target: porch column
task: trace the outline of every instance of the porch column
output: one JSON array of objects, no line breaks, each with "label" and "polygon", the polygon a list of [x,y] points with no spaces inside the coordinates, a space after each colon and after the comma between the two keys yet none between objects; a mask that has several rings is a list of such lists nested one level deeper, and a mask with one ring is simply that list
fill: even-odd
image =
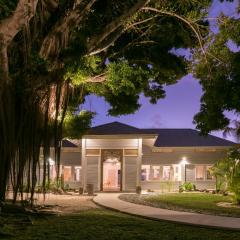
[{"label": "porch column", "polygon": [[139,138],[138,141],[138,150],[137,165],[137,175],[136,184],[137,186],[141,186],[141,173],[142,157],[142,138]]},{"label": "porch column", "polygon": [[122,161],[122,191],[125,191],[126,189],[126,180],[125,182],[126,176],[126,170],[125,166],[126,168],[125,159],[125,151],[123,148]]},{"label": "porch column", "polygon": [[186,176],[187,178],[186,173],[186,165],[187,164],[183,163],[181,165],[180,163],[181,171],[181,182],[182,184],[186,182]]},{"label": "porch column", "polygon": [[82,162],[81,166],[82,164],[82,168],[81,171],[82,169],[81,180],[83,189],[85,192],[86,187],[87,171],[86,153],[86,139],[84,138],[82,138]]}]

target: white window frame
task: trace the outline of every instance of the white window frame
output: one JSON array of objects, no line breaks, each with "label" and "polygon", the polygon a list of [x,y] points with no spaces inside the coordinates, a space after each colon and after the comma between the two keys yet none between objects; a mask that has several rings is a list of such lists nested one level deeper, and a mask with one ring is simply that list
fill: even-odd
[{"label": "white window frame", "polygon": [[205,173],[206,171],[205,178],[206,176],[206,181],[214,181],[214,177],[213,175],[211,179],[209,179],[207,177],[207,168],[210,167],[210,168],[214,165],[212,164],[213,165],[207,164],[206,166],[206,170]]},{"label": "white window frame", "polygon": [[[161,181],[161,176],[160,178],[161,174],[161,165],[150,165],[150,169],[152,169],[152,177],[153,179],[150,179],[150,181]],[[154,174],[155,169],[157,169],[159,172],[159,178],[158,179],[154,179]]]},{"label": "white window frame", "polygon": [[[70,169],[71,173],[71,175],[70,180],[66,181],[67,182],[71,182],[73,178],[73,175],[72,166],[67,165],[65,166],[64,164],[63,169],[63,175],[64,173],[65,168],[68,169]],[[64,177],[65,178],[65,174]],[[63,180],[65,181],[65,179]]]},{"label": "white window frame", "polygon": [[[171,165],[163,165],[162,170],[162,181],[170,181],[171,179]],[[164,167],[167,168],[165,167],[169,168],[169,178],[168,179],[164,179]]]},{"label": "white window frame", "polygon": [[[213,177],[212,179],[207,179],[207,167],[211,167],[214,165],[212,164],[194,164],[195,168],[195,181],[214,181]],[[204,168],[203,179],[197,179],[197,169],[196,167],[199,166],[203,166]]]},{"label": "white window frame", "polygon": [[[179,181],[179,183],[182,179],[182,172],[181,165],[179,164],[173,164],[173,181]],[[176,171],[176,167],[178,170],[177,177],[177,179],[175,175]]]},{"label": "white window frame", "polygon": [[[145,182],[150,181],[151,181],[149,177],[150,173],[151,165],[149,164],[145,164],[141,165],[141,181]],[[148,170],[146,172],[146,179],[144,180],[142,180],[142,170],[144,169]]]},{"label": "white window frame", "polygon": [[[81,180],[81,166],[74,166],[74,181],[76,182],[80,182]],[[78,181],[76,175],[76,170],[80,171],[79,172],[79,176]]]}]

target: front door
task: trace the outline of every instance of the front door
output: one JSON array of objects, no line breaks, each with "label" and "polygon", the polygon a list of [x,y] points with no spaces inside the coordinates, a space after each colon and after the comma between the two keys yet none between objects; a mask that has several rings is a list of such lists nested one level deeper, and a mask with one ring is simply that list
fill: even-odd
[{"label": "front door", "polygon": [[102,179],[101,190],[106,191],[121,191],[122,169],[122,150],[102,150]]}]

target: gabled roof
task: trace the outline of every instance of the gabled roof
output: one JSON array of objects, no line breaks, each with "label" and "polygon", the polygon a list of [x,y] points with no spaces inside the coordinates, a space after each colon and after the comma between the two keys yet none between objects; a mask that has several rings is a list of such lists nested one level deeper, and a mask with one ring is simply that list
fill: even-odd
[{"label": "gabled roof", "polygon": [[200,135],[199,131],[191,129],[157,129],[153,128],[149,129],[141,129],[125,124],[118,122],[113,122],[94,127],[89,130],[85,135],[129,135],[133,134],[140,135],[156,135],[157,138],[154,144],[155,147],[197,147],[220,146],[232,146],[236,144],[236,143],[217,137],[211,135],[205,136]]},{"label": "gabled roof", "polygon": [[97,126],[90,129],[86,134],[87,135],[116,135],[135,134],[145,134],[141,129],[125,124],[118,122],[111,122],[113,123],[109,123]]},{"label": "gabled roof", "polygon": [[62,147],[68,147],[77,148],[78,146],[70,141],[66,139],[63,139],[62,142]]},{"label": "gabled roof", "polygon": [[232,146],[236,144],[234,142],[220,138],[220,137],[213,136],[209,134],[205,136],[200,135],[199,131],[191,129],[142,129],[147,133],[152,133],[154,132],[158,134],[158,136],[155,142],[154,146],[157,147],[192,147],[196,146],[200,147],[217,146]]}]

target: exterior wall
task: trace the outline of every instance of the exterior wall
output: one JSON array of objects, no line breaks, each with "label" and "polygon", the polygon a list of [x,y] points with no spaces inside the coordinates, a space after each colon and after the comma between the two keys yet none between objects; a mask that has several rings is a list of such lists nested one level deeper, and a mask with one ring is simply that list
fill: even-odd
[{"label": "exterior wall", "polygon": [[136,190],[137,182],[137,158],[135,157],[126,156],[125,159],[124,169],[123,173],[125,178],[125,183],[124,190],[129,191],[134,191]]},{"label": "exterior wall", "polygon": [[[179,186],[185,179],[185,167],[186,165],[186,181],[189,181],[193,183],[200,189],[211,189],[215,188],[215,180],[196,180],[195,173],[195,165],[212,165],[226,154],[225,150],[216,148],[216,150],[209,148],[152,148],[156,139],[128,138],[117,138],[114,135],[113,138],[97,139],[90,138],[86,139],[83,138],[81,144],[83,149],[77,148],[67,148],[63,149],[61,157],[61,164],[64,166],[68,166],[72,167],[72,173],[74,173],[74,166],[83,166],[80,172],[81,180],[78,182],[74,181],[64,182],[73,188],[86,187],[89,183],[94,185],[95,191],[100,191],[101,175],[101,158],[100,153],[96,156],[86,156],[86,149],[137,149],[138,151],[137,156],[131,156],[123,155],[122,172],[122,191],[135,191],[137,185],[138,187],[140,184],[143,190],[151,189],[154,190],[165,191],[166,189],[177,190]],[[181,164],[181,180],[183,181],[176,181],[171,184],[167,181],[154,180],[146,181],[141,181],[141,165],[158,165],[162,167],[164,165],[173,165],[171,164]],[[188,164],[183,166],[181,163],[184,156],[187,160]]]},{"label": "exterior wall", "polygon": [[[212,165],[218,160],[222,158],[226,155],[226,149],[221,149],[217,148],[213,149],[209,148],[171,148],[153,149],[154,139],[143,139],[143,148],[142,165],[162,165],[181,164],[182,182],[175,182],[173,189],[177,190],[180,184],[185,181],[185,171],[184,167],[186,166],[186,180],[195,184],[198,189],[215,189],[215,180],[196,180],[195,171],[195,165]],[[163,181],[154,181],[142,181],[141,184],[144,190],[150,189],[155,190],[161,190]],[[184,166],[181,162],[183,158],[187,159],[188,164]],[[158,151],[160,152],[153,152]]]},{"label": "exterior wall", "polygon": [[[197,189],[215,189],[216,187],[215,180],[207,180],[205,175],[205,179],[203,180],[196,180],[196,169],[194,164],[189,164],[187,165],[186,166],[186,181],[195,184]],[[205,167],[207,166],[206,164]]]},{"label": "exterior wall", "polygon": [[87,168],[87,184],[93,184],[94,186],[94,190],[100,190],[99,174],[99,157],[97,156],[88,156],[87,158],[86,156]]},{"label": "exterior wall", "polygon": [[81,165],[81,153],[80,149],[74,149],[74,150],[70,148],[71,149],[63,149],[61,153],[61,158],[62,172],[64,175],[64,166],[69,167],[71,167],[71,180],[69,181],[64,181],[64,185],[66,186],[67,185],[71,188],[75,189],[79,189],[81,186],[81,181],[82,169],[80,169],[80,181],[77,181],[73,178],[75,178],[75,167],[80,167]]},{"label": "exterior wall", "polygon": [[143,143],[143,149],[142,164],[179,164],[184,156],[190,164],[213,164],[218,160],[224,157],[226,153],[225,151],[221,150],[217,150],[214,152],[206,151],[201,151],[196,148],[178,148],[166,149],[166,151],[169,150],[169,152],[153,152],[151,147],[149,143],[152,141],[144,140]]},{"label": "exterior wall", "polygon": [[[87,184],[94,184],[95,191],[99,191],[101,187],[100,185],[102,176],[101,167],[101,156],[87,156],[85,152],[89,149],[97,149],[101,150],[106,149],[134,149],[139,150],[141,142],[138,138],[112,139],[93,139],[95,138],[85,139],[83,137],[82,144],[83,147],[82,152],[82,160],[83,158],[82,171],[84,172],[82,175],[82,181],[83,185],[86,189]],[[127,191],[135,191],[137,183],[137,176],[139,179],[140,167],[139,161],[140,161],[138,150],[137,152],[137,156],[131,156],[123,155],[122,164],[122,190]]]},{"label": "exterior wall", "polygon": [[61,163],[62,165],[71,166],[81,166],[81,153],[80,151],[78,152],[62,152],[61,155]]},{"label": "exterior wall", "polygon": [[118,149],[127,148],[129,149],[134,148],[138,148],[138,139],[86,139],[86,149],[97,149],[95,148],[102,149]]}]

